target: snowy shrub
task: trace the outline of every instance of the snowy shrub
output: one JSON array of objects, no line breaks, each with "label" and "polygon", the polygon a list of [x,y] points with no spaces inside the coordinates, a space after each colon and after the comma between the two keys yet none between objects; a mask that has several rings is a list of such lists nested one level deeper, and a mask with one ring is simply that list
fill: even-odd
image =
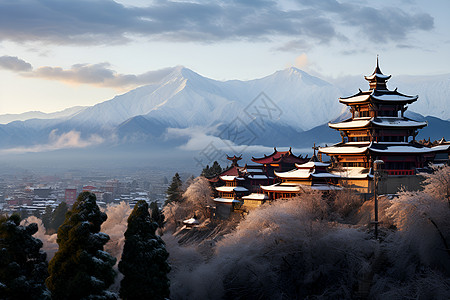
[{"label": "snowy shrub", "polygon": [[203,219],[208,217],[207,212],[207,206],[214,204],[212,200],[212,191],[208,180],[204,177],[201,176],[194,179],[193,181],[188,187],[183,195],[184,199],[185,205],[189,206],[193,214],[195,213],[198,217]]},{"label": "snowy shrub", "polygon": [[109,235],[110,239],[105,245],[104,249],[114,257],[119,260],[122,253],[123,247],[125,241],[124,234],[126,230],[127,226],[127,220],[132,210],[126,202],[122,201],[119,205],[108,205],[105,212],[107,215],[107,219],[101,226],[101,231]]},{"label": "snowy shrub", "polygon": [[373,240],[367,239],[367,234],[352,228],[341,226],[324,221],[328,208],[319,195],[311,194],[293,200],[276,202],[251,212],[245,220],[240,223],[234,232],[226,236],[217,243],[216,256],[209,261],[199,265],[192,270],[179,271],[174,277],[171,295],[173,299],[193,298],[202,299],[263,299],[301,298],[309,295],[325,295],[330,298],[346,298],[350,296],[354,287],[358,283],[357,274],[368,267],[367,258],[373,254],[376,244]]}]

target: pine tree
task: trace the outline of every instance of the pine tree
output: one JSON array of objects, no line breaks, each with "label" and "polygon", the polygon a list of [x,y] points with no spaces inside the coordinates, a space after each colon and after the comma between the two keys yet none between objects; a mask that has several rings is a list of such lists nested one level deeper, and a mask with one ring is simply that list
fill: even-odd
[{"label": "pine tree", "polygon": [[153,222],[157,223],[159,228],[163,228],[164,226],[165,217],[162,211],[160,210],[156,201],[155,201],[150,204],[151,216],[151,218]]},{"label": "pine tree", "polygon": [[31,236],[38,231],[38,227],[36,223],[32,223],[25,227],[20,225],[20,218],[17,214],[10,217],[0,217],[0,299],[50,299],[50,295],[45,285],[45,279],[48,274],[47,270],[46,253],[40,250],[43,244],[40,240]]},{"label": "pine tree", "polygon": [[202,171],[201,176],[208,178],[211,178],[216,176],[220,174],[223,170],[219,163],[216,161],[215,160],[213,164],[210,168],[208,164]]},{"label": "pine tree", "polygon": [[167,204],[171,202],[177,202],[181,200],[182,198],[183,191],[182,190],[182,182],[178,173],[176,173],[172,179],[172,181],[170,185],[167,190],[167,199],[164,204]]},{"label": "pine tree", "polygon": [[128,226],[125,235],[125,241],[124,248],[119,266],[119,270],[124,276],[121,282],[120,291],[120,297],[125,300],[130,299],[164,299],[169,297],[169,289],[170,283],[167,274],[170,270],[170,265],[166,262],[169,255],[161,238],[154,233],[158,225],[152,221],[148,209],[148,205],[145,201],[141,200],[135,206],[128,219]]},{"label": "pine tree", "polygon": [[49,234],[51,233],[51,226],[53,210],[51,206],[46,206],[45,210],[42,216],[42,222],[46,230],[46,233]]},{"label": "pine tree", "polygon": [[58,231],[58,229],[63,223],[65,219],[65,215],[68,209],[66,202],[61,202],[52,214],[52,219],[50,224],[50,228],[56,232]]},{"label": "pine tree", "polygon": [[94,194],[89,192],[83,192],[78,197],[71,210],[68,211],[64,222],[59,228],[57,241],[59,248],[54,257],[50,262],[49,269],[50,276],[46,280],[47,285],[52,294],[52,299],[115,299],[115,295],[105,290],[114,282],[115,273],[112,268],[116,260],[109,254],[103,250],[104,245],[108,242],[109,236],[103,233],[99,232],[101,225],[107,218],[106,214],[101,212],[96,202],[96,198]]}]

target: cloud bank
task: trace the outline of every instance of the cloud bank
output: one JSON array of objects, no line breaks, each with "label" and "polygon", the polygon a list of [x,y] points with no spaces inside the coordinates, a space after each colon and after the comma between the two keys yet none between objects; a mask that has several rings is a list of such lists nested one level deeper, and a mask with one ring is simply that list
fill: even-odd
[{"label": "cloud bank", "polygon": [[13,148],[2,150],[3,153],[18,154],[22,153],[37,152],[44,152],[64,149],[77,148],[83,148],[100,144],[106,141],[98,135],[94,134],[90,136],[86,139],[83,139],[80,132],[73,130],[59,135],[56,128],[50,132],[47,144],[42,144],[36,145],[29,147],[21,147]]},{"label": "cloud bank", "polygon": [[72,84],[88,84],[103,87],[119,88],[119,89],[139,86],[142,85],[156,83],[172,72],[176,68],[165,68],[136,75],[130,74],[122,74],[118,73],[112,69],[109,63],[88,64],[78,64],[74,65],[69,69],[64,69],[60,67],[54,67],[46,66],[33,69],[31,64],[17,57],[11,56],[0,56],[0,69],[16,72],[25,77],[37,78],[49,80],[54,80]]},{"label": "cloud bank", "polygon": [[370,2],[364,2],[327,0],[325,1],[303,0],[291,1],[289,5],[274,1],[154,1],[147,6],[136,7],[123,5],[111,0],[88,0],[68,1],[46,0],[18,0],[16,1],[1,1],[0,6],[0,41],[7,40],[20,43],[36,41],[57,44],[84,44],[99,45],[125,43],[138,36],[154,40],[185,42],[194,41],[211,42],[227,40],[240,40],[269,39],[274,36],[290,37],[294,40],[280,49],[286,50],[300,46],[304,49],[306,45],[303,41],[308,39],[308,44],[319,43],[327,43],[332,40],[346,40],[345,29],[349,28],[358,31],[369,41],[385,43],[391,41],[396,42],[417,31],[428,31],[434,27],[434,19],[427,13],[409,11],[404,1],[388,2],[392,7],[372,7]]}]

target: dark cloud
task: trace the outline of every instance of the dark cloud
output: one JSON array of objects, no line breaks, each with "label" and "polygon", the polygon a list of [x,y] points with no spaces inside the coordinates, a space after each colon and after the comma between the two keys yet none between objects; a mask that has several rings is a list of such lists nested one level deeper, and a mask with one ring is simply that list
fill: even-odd
[{"label": "dark cloud", "polygon": [[276,1],[198,1],[194,2],[182,1],[155,1],[148,7],[135,7],[125,6],[110,0],[85,0],[69,1],[47,0],[0,1],[0,40],[9,40],[17,42],[37,41],[58,44],[106,44],[123,43],[137,36],[143,36],[149,39],[167,40],[180,42],[191,41],[213,42],[220,40],[236,40],[269,39],[273,35],[290,37],[294,40],[304,39],[312,43],[326,43],[334,39],[345,40],[345,36],[340,30],[342,25],[355,28],[361,32],[370,40],[383,43],[398,40],[417,30],[430,30],[433,26],[433,17],[424,13],[408,13],[400,7],[379,9],[352,2],[352,4],[333,0],[298,0],[296,7],[284,8]]},{"label": "dark cloud", "polygon": [[158,82],[166,76],[173,72],[175,68],[168,68],[152,71],[137,75],[129,74],[121,74],[111,69],[109,63],[89,64],[78,64],[74,65],[69,69],[65,69],[58,67],[52,67],[46,66],[33,69],[32,65],[19,58],[10,56],[2,56],[0,59],[0,68],[16,72],[25,77],[38,78],[43,79],[60,81],[68,83],[97,85],[95,86],[119,88],[120,89],[139,86]]},{"label": "dark cloud", "polygon": [[1,56],[0,59],[0,69],[5,69],[7,70],[19,72],[24,71],[29,71],[32,69],[32,65],[17,57],[9,56]]}]

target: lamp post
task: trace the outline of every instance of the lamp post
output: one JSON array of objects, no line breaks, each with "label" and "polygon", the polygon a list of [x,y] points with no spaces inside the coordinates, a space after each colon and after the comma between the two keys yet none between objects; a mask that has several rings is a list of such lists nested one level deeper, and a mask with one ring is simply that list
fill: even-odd
[{"label": "lamp post", "polygon": [[373,222],[375,227],[374,228],[375,239],[378,239],[378,201],[377,197],[378,189],[378,184],[380,173],[380,166],[385,163],[384,162],[383,160],[375,160],[373,164],[374,172],[374,222]]}]

